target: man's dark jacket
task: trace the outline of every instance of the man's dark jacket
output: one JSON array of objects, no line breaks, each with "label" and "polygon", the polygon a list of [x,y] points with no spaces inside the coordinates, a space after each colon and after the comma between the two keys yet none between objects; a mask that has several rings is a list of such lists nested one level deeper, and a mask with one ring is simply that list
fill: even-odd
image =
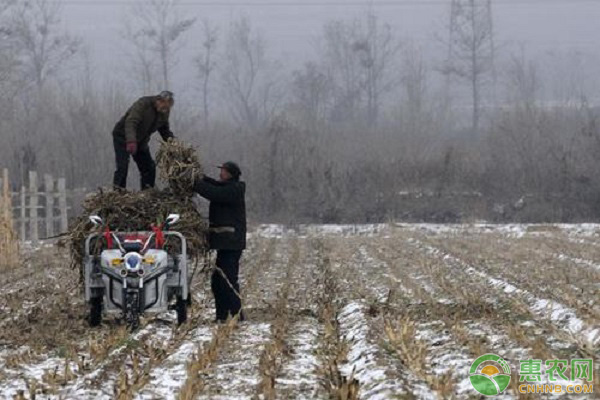
[{"label": "man's dark jacket", "polygon": [[209,210],[209,243],[211,249],[224,250],[243,250],[246,246],[246,222],[245,199],[245,183],[236,180],[224,181],[218,181],[208,177],[204,177],[203,179],[195,181],[194,190],[203,197],[210,201]]},{"label": "man's dark jacket", "polygon": [[116,141],[124,143],[129,142],[137,142],[140,148],[147,147],[151,136],[155,131],[159,132],[164,140],[173,137],[169,124],[169,113],[162,114],[157,111],[155,107],[157,96],[147,96],[140,98],[132,105],[121,119],[116,124],[113,131],[113,135]]}]

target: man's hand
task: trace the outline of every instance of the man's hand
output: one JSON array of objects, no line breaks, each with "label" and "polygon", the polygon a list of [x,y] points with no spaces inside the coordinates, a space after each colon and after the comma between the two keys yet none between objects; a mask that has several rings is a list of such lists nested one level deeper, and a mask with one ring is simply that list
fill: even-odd
[{"label": "man's hand", "polygon": [[126,145],[126,150],[129,154],[134,155],[137,153],[137,142],[133,141],[134,142],[127,142]]}]

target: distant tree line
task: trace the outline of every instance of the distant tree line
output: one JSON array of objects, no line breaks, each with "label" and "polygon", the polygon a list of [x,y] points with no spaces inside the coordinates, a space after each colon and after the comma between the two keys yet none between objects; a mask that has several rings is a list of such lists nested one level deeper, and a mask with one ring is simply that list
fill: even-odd
[{"label": "distant tree line", "polygon": [[[372,9],[354,18],[332,20],[325,24],[314,45],[314,58],[292,68],[271,55],[265,36],[244,16],[224,27],[180,13],[175,1],[151,0],[135,4],[120,32],[128,57],[124,63],[129,77],[126,81],[97,73],[84,41],[62,29],[60,3],[47,0],[0,1],[0,166],[9,166],[15,188],[25,183],[29,169],[65,176],[71,186],[93,188],[109,185],[114,166],[111,133],[114,124],[137,96],[177,87],[178,69],[184,64],[195,69],[195,80],[185,83],[195,91],[192,101],[176,101],[172,125],[178,137],[197,145],[207,166],[226,159],[240,161],[248,185],[249,214],[257,221],[299,222],[462,221],[592,221],[600,217],[599,110],[589,103],[585,87],[546,102],[554,84],[525,52],[504,49],[505,57],[497,57],[488,16],[476,9],[460,8],[449,39],[440,41],[441,48],[451,44],[452,55],[439,62],[425,59],[422,50],[409,39],[402,40]],[[201,37],[188,37],[194,26]]]}]

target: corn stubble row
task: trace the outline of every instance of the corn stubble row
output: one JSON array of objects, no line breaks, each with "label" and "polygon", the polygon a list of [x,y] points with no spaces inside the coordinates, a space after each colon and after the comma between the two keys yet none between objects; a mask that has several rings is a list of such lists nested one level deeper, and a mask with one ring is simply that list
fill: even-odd
[{"label": "corn stubble row", "polygon": [[[177,395],[177,400],[190,400],[195,398],[206,389],[207,383],[206,379],[210,371],[214,366],[222,350],[225,349],[232,335],[237,329],[240,316],[236,315],[225,323],[217,326],[214,330],[210,342],[199,345],[191,358],[186,365],[187,378],[186,379]],[[247,277],[244,293],[252,292],[255,288],[257,284],[258,274],[258,268],[249,268],[249,273]],[[267,265],[272,256],[273,248],[271,244],[265,251],[257,261],[257,265]],[[246,304],[246,298],[242,294],[242,305]]]},{"label": "corn stubble row", "polygon": [[338,282],[331,268],[331,259],[327,256],[328,250],[318,246],[317,251],[319,255],[318,272],[318,285],[321,289],[321,297],[318,301],[319,307],[318,314],[320,322],[324,325],[324,330],[317,356],[320,361],[321,386],[326,390],[329,398],[337,400],[358,400],[360,392],[360,383],[354,376],[354,370],[348,378],[341,373],[340,366],[347,358],[349,349],[348,344],[341,335],[339,323],[337,317],[340,305],[335,296],[339,291]]},{"label": "corn stubble row", "polygon": [[287,264],[287,269],[283,286],[279,292],[274,307],[274,318],[271,328],[271,336],[269,342],[265,344],[262,352],[259,358],[259,374],[260,378],[259,383],[256,388],[256,397],[268,400],[272,400],[276,399],[276,379],[282,370],[283,364],[289,357],[291,353],[287,339],[292,320],[292,313],[289,307],[291,286],[295,283],[292,275],[294,266],[297,266],[299,259],[299,248],[296,241],[294,250]]}]

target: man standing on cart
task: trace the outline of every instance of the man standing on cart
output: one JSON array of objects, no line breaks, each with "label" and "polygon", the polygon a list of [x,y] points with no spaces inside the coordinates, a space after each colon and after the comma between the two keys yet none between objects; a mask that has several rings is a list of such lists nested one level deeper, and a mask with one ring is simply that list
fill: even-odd
[{"label": "man standing on cart", "polygon": [[157,130],[165,141],[174,137],[169,124],[169,117],[170,111],[174,104],[174,97],[171,91],[164,91],[155,96],[140,97],[127,111],[123,117],[118,121],[113,130],[113,141],[115,153],[116,165],[113,183],[114,188],[126,189],[126,185],[130,156],[135,161],[140,172],[142,190],[154,187],[156,178],[156,166],[150,152],[149,143],[152,134]]}]

